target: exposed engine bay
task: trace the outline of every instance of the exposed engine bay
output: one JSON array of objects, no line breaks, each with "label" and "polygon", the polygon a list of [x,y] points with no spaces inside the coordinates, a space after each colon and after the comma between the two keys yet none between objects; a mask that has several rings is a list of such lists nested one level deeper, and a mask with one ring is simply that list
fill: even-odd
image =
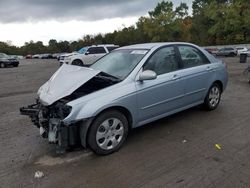
[{"label": "exposed engine bay", "polygon": [[[54,75],[58,75],[57,71],[48,82],[50,84],[48,87],[48,83],[45,83],[47,89],[42,91],[40,87],[38,94],[38,98],[35,103],[26,107],[19,108],[22,115],[26,115],[30,117],[32,122],[40,129],[40,134],[43,138],[47,138],[50,143],[57,143],[61,147],[65,148],[77,144],[80,140],[80,130],[82,125],[83,127],[87,120],[77,121],[73,122],[69,125],[64,123],[63,120],[71,113],[72,107],[66,104],[69,102],[94,92],[110,86],[116,84],[122,80],[102,72],[99,72],[88,80],[84,80],[84,83],[78,87],[71,93],[66,96],[62,93],[59,95],[56,92],[55,95],[59,96],[64,96],[61,98],[59,98],[51,104],[48,103],[52,101],[46,101],[45,94],[54,95],[51,91],[55,92],[56,91],[53,87],[60,87],[60,91],[63,91],[61,87],[65,87],[63,86],[64,80],[60,79],[56,80]],[[59,70],[65,68],[63,65]],[[52,81],[60,82],[62,83],[56,83]],[[72,81],[72,85],[74,85],[74,81]],[[71,72],[72,74],[76,73]],[[67,79],[67,76],[64,77]],[[55,98],[52,99],[55,100]]]},{"label": "exposed engine bay", "polygon": [[45,106],[40,103],[38,99],[35,104],[29,105],[30,106],[20,108],[20,111],[22,115],[28,115],[31,119],[31,120],[40,130],[40,135],[45,138],[48,138],[49,142],[54,143],[58,142],[57,137],[58,125],[60,125],[62,120],[70,113],[71,109],[71,107],[66,105],[66,103],[62,101],[59,101],[54,104],[50,106]]}]

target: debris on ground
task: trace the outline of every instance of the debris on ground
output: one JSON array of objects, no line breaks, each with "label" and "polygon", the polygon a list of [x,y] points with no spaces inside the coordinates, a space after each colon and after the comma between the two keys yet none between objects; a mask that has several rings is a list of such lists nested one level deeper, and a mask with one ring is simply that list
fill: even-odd
[{"label": "debris on ground", "polygon": [[186,143],[188,141],[184,139],[182,142],[182,143]]},{"label": "debris on ground", "polygon": [[221,150],[221,145],[219,144],[215,144],[215,148],[219,150]]},{"label": "debris on ground", "polygon": [[41,171],[36,171],[34,177],[36,178],[40,178],[44,177],[44,173]]}]

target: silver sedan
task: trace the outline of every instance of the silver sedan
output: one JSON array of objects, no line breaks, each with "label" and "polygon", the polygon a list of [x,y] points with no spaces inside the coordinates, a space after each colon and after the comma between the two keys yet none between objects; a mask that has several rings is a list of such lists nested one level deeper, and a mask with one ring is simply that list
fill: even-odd
[{"label": "silver sedan", "polygon": [[129,132],[132,128],[138,127],[167,116],[201,104],[208,110],[212,110],[216,109],[220,102],[222,92],[225,90],[227,83],[227,72],[225,64],[201,48],[195,45],[187,43],[149,43],[123,47],[115,50],[95,62],[92,66],[88,68],[70,65],[64,65],[38,90],[38,98],[35,104],[20,109],[21,113],[25,115],[29,115],[34,123],[40,130],[40,134],[52,143],[57,143],[62,150],[72,146],[80,142],[82,146],[91,148],[95,153],[103,155],[111,153],[118,150],[123,144],[126,139]]}]

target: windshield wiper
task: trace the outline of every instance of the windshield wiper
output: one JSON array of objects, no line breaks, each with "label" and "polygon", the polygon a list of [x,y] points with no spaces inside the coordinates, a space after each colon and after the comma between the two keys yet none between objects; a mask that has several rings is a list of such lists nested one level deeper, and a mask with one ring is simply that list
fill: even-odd
[{"label": "windshield wiper", "polygon": [[112,82],[116,82],[117,83],[123,80],[119,78],[104,72],[102,72],[99,74],[95,76],[97,77],[108,80]]}]

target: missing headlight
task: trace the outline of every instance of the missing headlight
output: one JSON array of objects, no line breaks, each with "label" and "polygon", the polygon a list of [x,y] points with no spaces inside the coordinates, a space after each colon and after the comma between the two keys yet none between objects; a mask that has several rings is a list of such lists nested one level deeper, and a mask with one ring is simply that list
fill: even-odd
[{"label": "missing headlight", "polygon": [[57,102],[56,104],[52,105],[51,104],[50,110],[50,114],[52,118],[58,118],[62,120],[63,119],[67,117],[70,113],[72,109],[72,107],[67,105],[62,102]]}]

